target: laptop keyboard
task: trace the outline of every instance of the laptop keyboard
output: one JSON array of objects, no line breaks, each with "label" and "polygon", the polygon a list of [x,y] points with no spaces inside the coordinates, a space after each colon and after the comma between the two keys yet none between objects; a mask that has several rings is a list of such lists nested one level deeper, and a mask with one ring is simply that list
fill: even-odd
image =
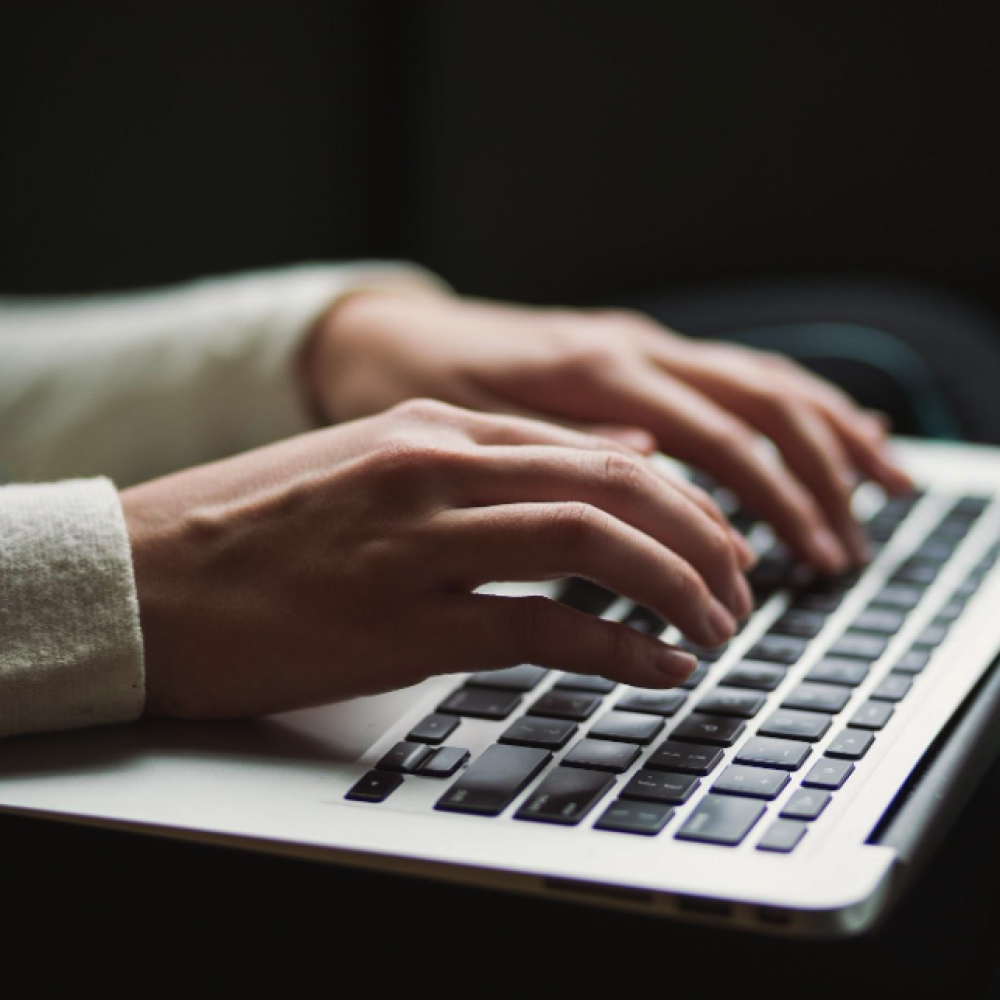
[{"label": "laptop keyboard", "polygon": [[[757,610],[727,646],[704,650],[687,642],[659,616],[583,579],[567,580],[558,599],[587,614],[604,615],[695,652],[699,666],[682,687],[671,690],[636,690],[599,676],[568,674],[529,665],[471,675],[349,790],[346,799],[369,803],[383,802],[407,780],[452,779],[435,802],[436,811],[499,817],[520,798],[514,820],[577,827],[593,814],[592,829],[615,834],[672,836],[679,840],[733,848],[759,827],[756,849],[786,854],[794,850],[892,720],[896,705],[907,697],[998,557],[1000,541],[994,540],[949,594],[932,599],[938,609],[928,618],[923,600],[993,499],[983,496],[944,497],[918,493],[884,502],[866,524],[877,556],[926,498],[939,510],[915,545],[888,562],[878,558],[862,574],[838,579],[816,579],[772,540],[749,576]],[[462,719],[486,720],[496,725],[495,741],[474,760],[460,745]],[[846,621],[830,622],[843,603],[877,579],[871,598]],[[771,535],[742,511],[733,511],[733,521],[752,539]],[[893,641],[915,613],[927,622],[903,648]],[[736,642],[748,646],[740,656],[720,663]],[[880,680],[859,693],[872,675]],[[743,632],[756,636],[746,645]]]}]

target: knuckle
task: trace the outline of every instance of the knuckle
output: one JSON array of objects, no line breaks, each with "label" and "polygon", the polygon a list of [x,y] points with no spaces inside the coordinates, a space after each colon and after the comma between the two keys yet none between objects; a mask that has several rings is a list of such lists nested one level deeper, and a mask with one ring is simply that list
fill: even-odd
[{"label": "knuckle", "polygon": [[623,453],[608,452],[600,455],[598,461],[599,472],[605,485],[614,491],[624,493],[633,493],[641,486],[645,479],[645,474],[638,462]]},{"label": "knuckle", "polygon": [[454,408],[437,400],[426,398],[413,398],[398,404],[391,409],[392,414],[408,423],[440,423],[449,417],[453,413]]},{"label": "knuckle", "polygon": [[598,511],[586,503],[574,501],[554,505],[550,517],[551,523],[548,528],[549,536],[560,549],[572,551],[591,542],[600,529],[600,516]]}]

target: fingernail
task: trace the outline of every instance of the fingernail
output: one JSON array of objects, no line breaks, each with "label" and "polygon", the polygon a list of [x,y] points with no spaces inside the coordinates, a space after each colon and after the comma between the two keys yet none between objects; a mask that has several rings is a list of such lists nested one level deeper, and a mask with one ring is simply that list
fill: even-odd
[{"label": "fingernail", "polygon": [[834,573],[842,572],[848,566],[848,557],[842,545],[828,529],[821,528],[812,536],[814,550],[819,557],[825,568]]},{"label": "fingernail", "polygon": [[873,555],[870,542],[864,529],[856,522],[851,521],[846,526],[852,554],[857,562],[862,565],[870,563]]},{"label": "fingernail", "polygon": [[742,574],[737,574],[733,588],[734,598],[734,612],[739,620],[747,617],[753,609],[753,598],[751,590],[747,581]]},{"label": "fingernail", "polygon": [[736,631],[736,622],[731,613],[720,603],[713,599],[710,604],[710,608],[705,621],[712,645],[720,645],[729,640]]},{"label": "fingernail", "polygon": [[741,567],[743,570],[747,570],[757,562],[758,557],[756,552],[741,534],[734,529],[730,529],[733,542],[739,556]]},{"label": "fingernail", "polygon": [[697,667],[697,658],[691,654],[678,649],[665,648],[658,660],[656,665],[658,670],[673,684],[680,684],[687,680]]}]

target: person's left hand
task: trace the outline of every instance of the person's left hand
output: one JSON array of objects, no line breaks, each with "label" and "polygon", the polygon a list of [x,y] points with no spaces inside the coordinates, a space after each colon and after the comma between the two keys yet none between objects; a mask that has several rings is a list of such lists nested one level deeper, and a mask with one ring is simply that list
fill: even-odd
[{"label": "person's left hand", "polygon": [[[710,473],[768,521],[795,552],[826,572],[838,572],[867,557],[867,542],[849,510],[852,490],[860,477],[875,479],[891,492],[905,492],[912,484],[888,453],[885,426],[835,387],[780,356],[719,342],[689,340],[637,312],[525,308],[440,295],[368,291],[343,298],[323,319],[306,352],[306,375],[314,401],[326,419],[337,422],[374,414],[412,397],[431,397],[471,409],[551,420],[617,439],[646,454],[656,449]],[[760,445],[761,435],[774,442],[782,461]]]}]

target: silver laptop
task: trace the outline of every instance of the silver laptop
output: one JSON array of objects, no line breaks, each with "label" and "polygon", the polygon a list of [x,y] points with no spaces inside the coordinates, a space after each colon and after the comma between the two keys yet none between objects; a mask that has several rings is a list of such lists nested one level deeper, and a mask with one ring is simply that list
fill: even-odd
[{"label": "silver laptop", "polygon": [[[792,562],[766,526],[754,523],[723,489],[716,494],[762,556],[751,577],[758,610],[722,650],[698,650],[701,665],[683,689],[651,692],[529,665],[493,673],[439,677],[396,693],[244,723],[207,724],[160,721],[4,741],[0,746],[0,807],[6,811],[236,846],[579,901],[654,915],[786,935],[833,936],[861,933],[885,914],[995,758],[1000,742],[1000,577],[994,566],[1000,546],[1000,449],[899,441],[900,456],[921,487],[911,498],[889,500],[871,485],[857,491],[857,513],[867,523],[878,555],[864,573],[853,579],[822,581]],[[669,622],[584,580],[496,587],[504,593],[541,592],[588,611],[679,642]]]}]

